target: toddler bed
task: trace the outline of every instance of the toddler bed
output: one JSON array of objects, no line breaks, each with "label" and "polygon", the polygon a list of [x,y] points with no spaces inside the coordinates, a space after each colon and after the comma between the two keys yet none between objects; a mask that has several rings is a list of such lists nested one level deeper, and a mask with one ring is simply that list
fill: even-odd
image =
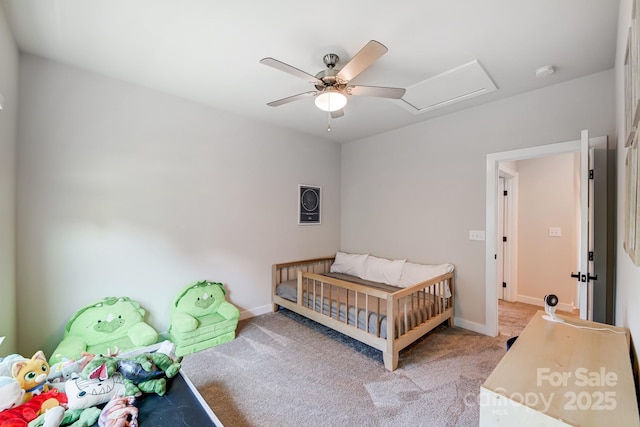
[{"label": "toddler bed", "polygon": [[445,321],[452,327],[454,311],[454,269],[452,264],[430,265],[410,263],[403,260],[387,260],[363,254],[347,254],[338,252],[335,257],[322,258],[277,264],[273,266],[273,282],[272,297],[274,312],[281,306],[351,337],[363,343],[382,351],[385,368],[391,371],[397,369],[399,352]]}]

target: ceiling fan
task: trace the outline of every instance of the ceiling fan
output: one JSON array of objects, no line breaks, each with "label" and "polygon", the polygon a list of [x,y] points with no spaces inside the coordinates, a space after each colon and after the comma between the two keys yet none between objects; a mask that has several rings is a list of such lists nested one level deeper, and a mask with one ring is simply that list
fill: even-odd
[{"label": "ceiling fan", "polygon": [[315,76],[271,57],[263,58],[258,62],[300,78],[314,85],[315,90],[305,92],[267,103],[268,106],[275,107],[305,98],[314,97],[316,106],[322,110],[330,112],[332,118],[342,117],[344,113],[343,108],[347,102],[347,96],[364,96],[400,99],[405,93],[405,88],[399,88],[355,85],[349,84],[353,79],[388,51],[387,47],[372,39],[345,65],[340,69],[334,68],[340,59],[335,53],[326,54],[322,59],[327,69],[318,72]]}]

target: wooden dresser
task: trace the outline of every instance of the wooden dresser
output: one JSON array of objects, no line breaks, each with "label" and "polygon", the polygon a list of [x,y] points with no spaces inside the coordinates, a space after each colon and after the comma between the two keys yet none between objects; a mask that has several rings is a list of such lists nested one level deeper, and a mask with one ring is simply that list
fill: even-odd
[{"label": "wooden dresser", "polygon": [[516,341],[481,387],[479,401],[481,426],[627,426],[640,426],[640,421],[629,351],[630,335],[627,329],[557,315],[564,323],[553,322],[543,318],[544,312],[538,311]]}]

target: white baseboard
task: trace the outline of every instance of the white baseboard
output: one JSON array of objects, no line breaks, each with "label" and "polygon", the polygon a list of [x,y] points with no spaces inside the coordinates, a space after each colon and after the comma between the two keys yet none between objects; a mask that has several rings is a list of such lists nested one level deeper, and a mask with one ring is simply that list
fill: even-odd
[{"label": "white baseboard", "polygon": [[[528,304],[533,305],[539,306],[544,311],[544,303],[542,299],[521,295],[516,296],[516,301]],[[572,312],[574,308],[572,304],[564,303],[560,302],[556,307],[558,311],[563,311]]]},{"label": "white baseboard", "polygon": [[487,328],[485,324],[481,324],[463,319],[458,317],[454,317],[454,326],[469,330],[485,335],[489,335],[487,332]]},{"label": "white baseboard", "polygon": [[239,320],[243,320],[254,317],[271,312],[273,311],[273,307],[271,304],[267,304],[269,305],[266,305],[247,310],[245,310],[241,311]]}]

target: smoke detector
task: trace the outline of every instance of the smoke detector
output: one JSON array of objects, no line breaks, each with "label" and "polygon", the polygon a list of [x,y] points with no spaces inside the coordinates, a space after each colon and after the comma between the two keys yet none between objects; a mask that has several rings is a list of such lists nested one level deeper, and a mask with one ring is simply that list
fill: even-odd
[{"label": "smoke detector", "polygon": [[546,65],[546,66],[539,67],[535,72],[536,77],[538,78],[542,78],[547,77],[553,74],[555,71],[554,67],[550,65]]}]

